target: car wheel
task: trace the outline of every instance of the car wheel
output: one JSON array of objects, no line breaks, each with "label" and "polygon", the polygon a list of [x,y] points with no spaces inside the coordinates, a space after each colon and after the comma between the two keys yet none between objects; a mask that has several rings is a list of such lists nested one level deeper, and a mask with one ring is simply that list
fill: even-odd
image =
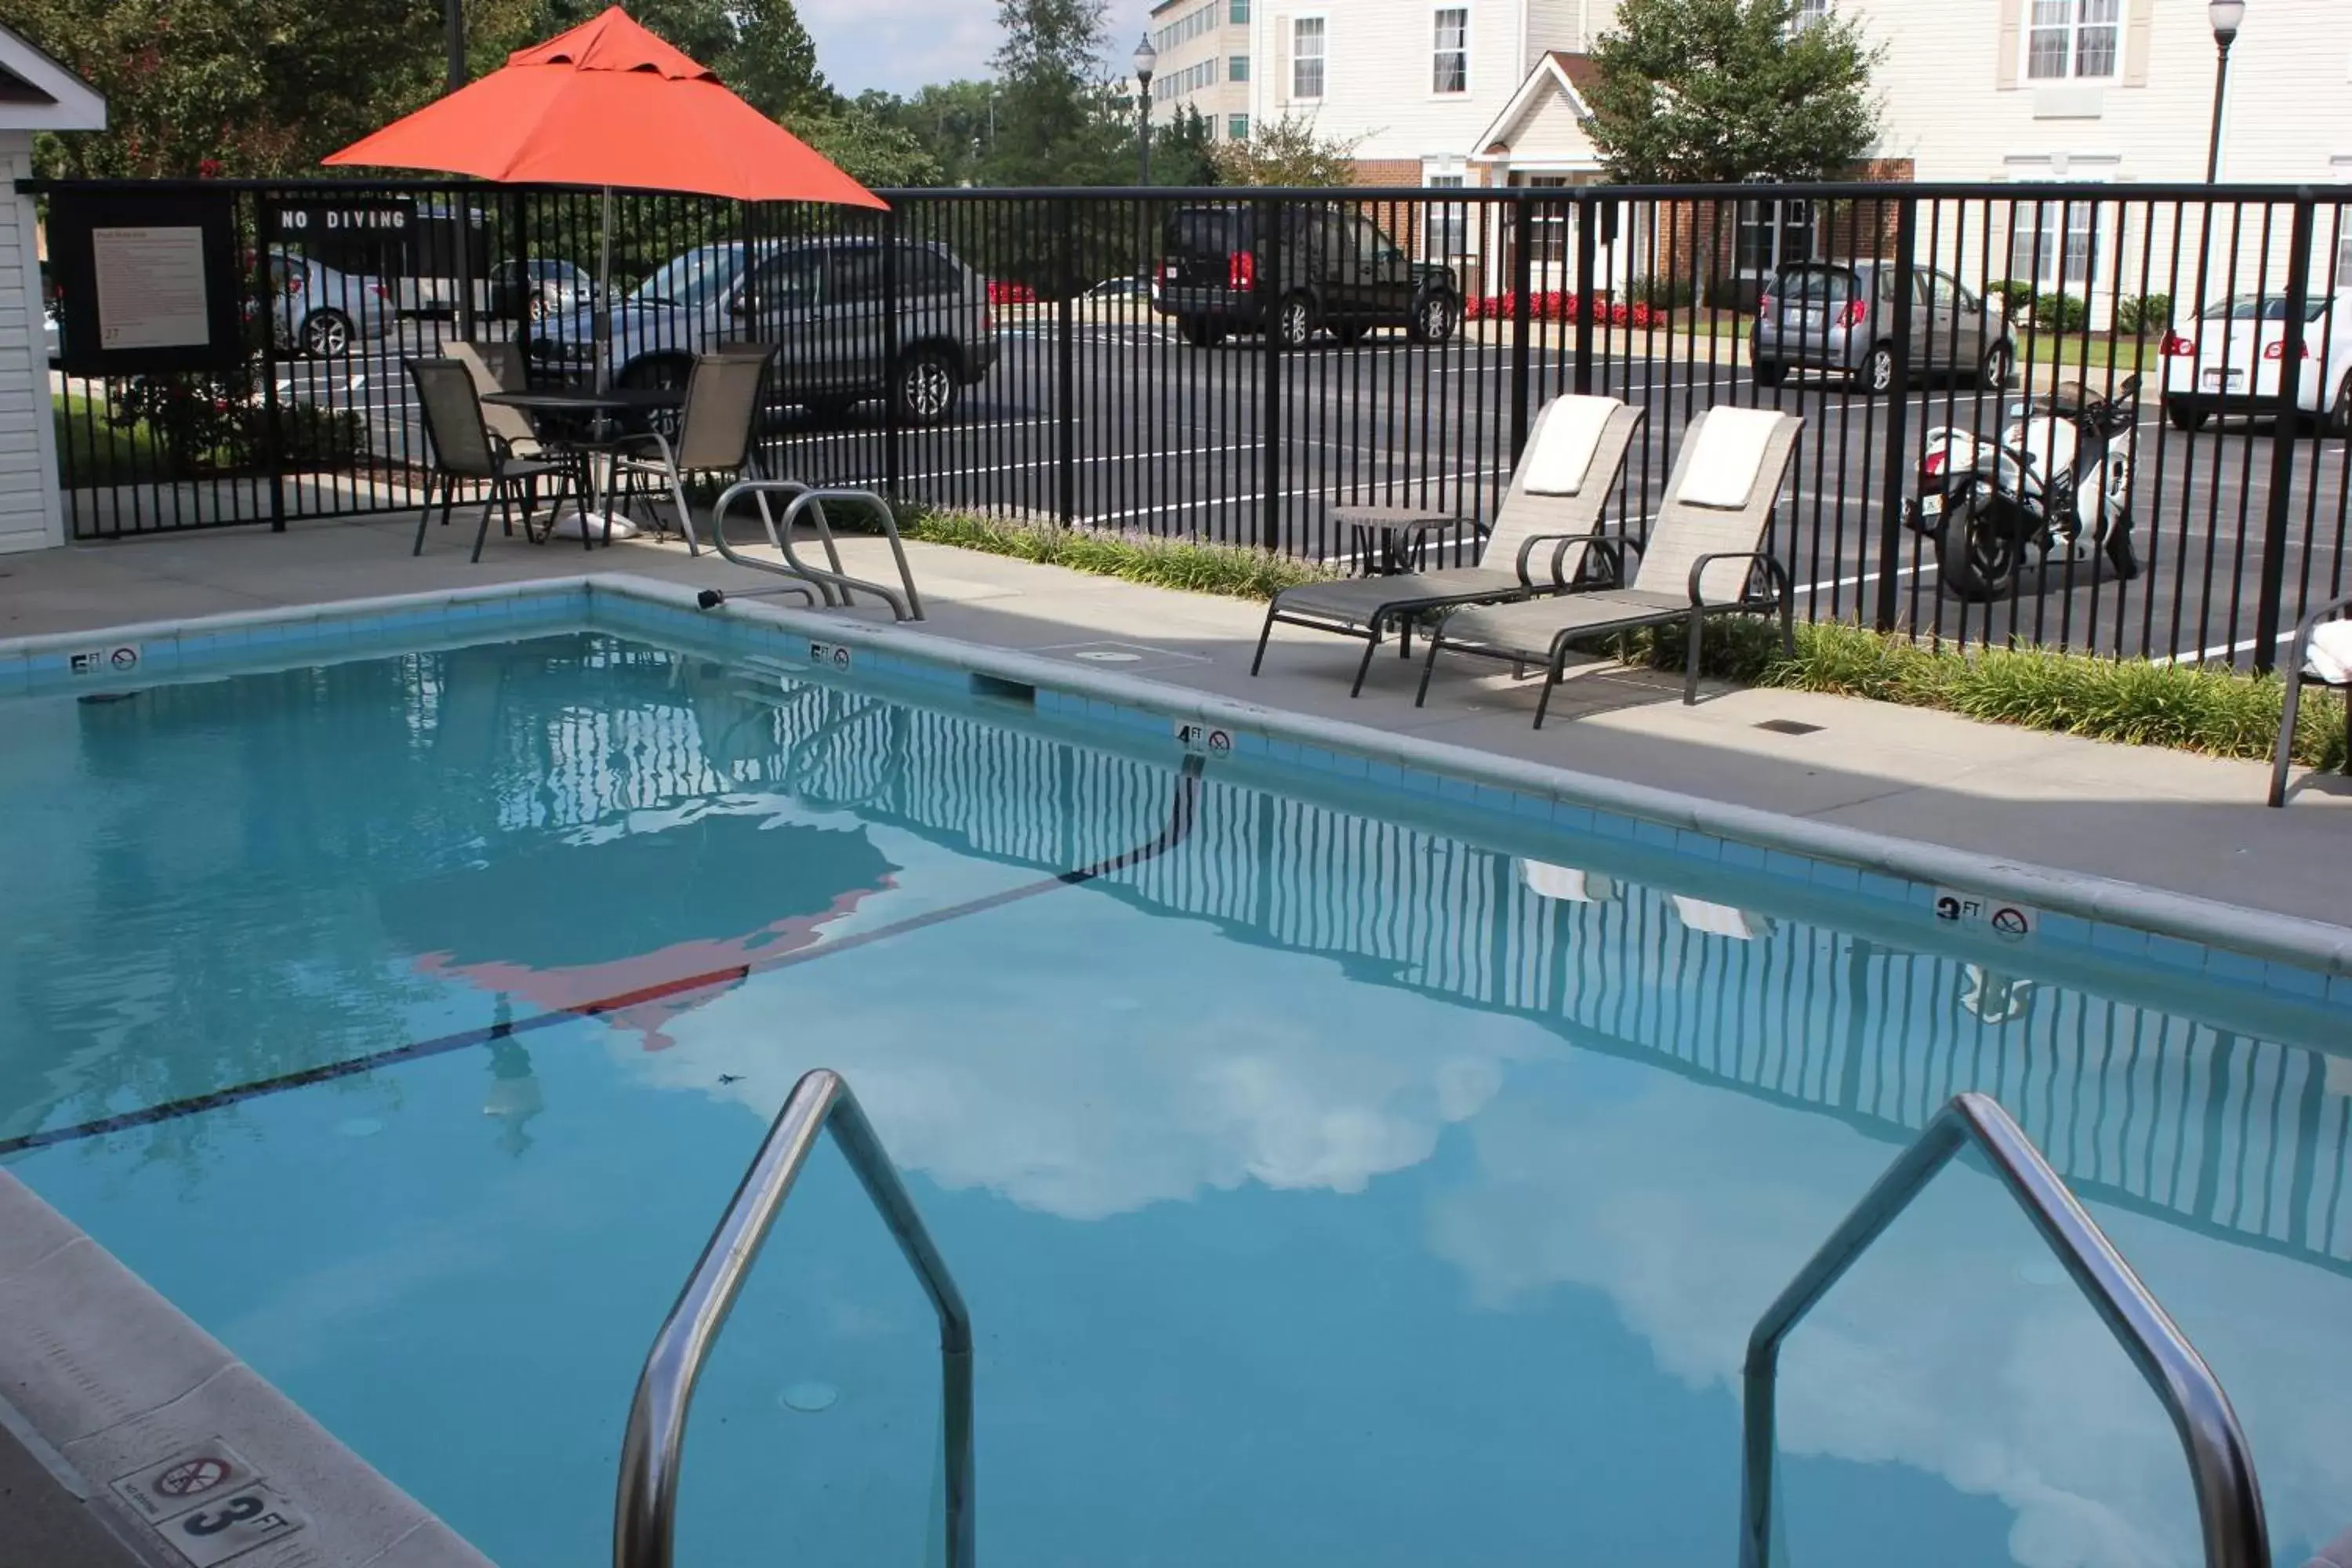
[{"label": "car wheel", "polygon": [[919,427],[940,425],[953,414],[961,391],[952,364],[946,354],[937,348],[918,348],[904,359],[898,373],[894,392],[902,423]]},{"label": "car wheel", "polygon": [[350,353],[353,332],[352,326],[348,317],[339,310],[329,309],[314,312],[303,320],[299,335],[303,353],[313,357],[335,357]]},{"label": "car wheel", "polygon": [[1778,362],[1769,361],[1756,361],[1751,367],[1751,374],[1754,386],[1764,389],[1779,388],[1785,381],[1788,374],[1787,366]]},{"label": "car wheel", "polygon": [[2168,422],[2177,429],[2191,433],[2200,430],[2208,421],[2209,414],[2206,409],[2182,399],[2168,397],[2164,400],[2164,412]]},{"label": "car wheel", "polygon": [[2352,437],[2352,374],[2348,374],[2341,384],[2331,405],[2326,424],[2326,433],[2340,437]]},{"label": "car wheel", "polygon": [[1317,328],[1312,300],[1306,294],[1293,294],[1283,300],[1277,312],[1276,330],[1279,347],[1287,351],[1304,349]]},{"label": "car wheel", "polygon": [[1895,353],[1892,345],[1882,343],[1874,345],[1853,377],[1853,383],[1874,395],[1888,393],[1894,389],[1895,378]]},{"label": "car wheel", "polygon": [[542,292],[534,292],[529,297],[528,312],[529,320],[534,323],[543,322],[550,311],[550,305],[546,295]]},{"label": "car wheel", "polygon": [[1223,342],[1225,335],[1223,326],[1207,319],[1191,318],[1180,321],[1180,331],[1184,341],[1195,347],[1204,349],[1215,347]]},{"label": "car wheel", "polygon": [[1996,391],[2007,387],[2013,371],[2013,352],[2006,343],[1996,343],[1988,349],[1978,368],[1976,375],[1976,386],[1980,390]]},{"label": "car wheel", "polygon": [[1440,344],[1449,340],[1459,322],[1459,308],[1452,296],[1442,292],[1426,295],[1416,303],[1410,321],[1410,335],[1414,342],[1428,344]]}]

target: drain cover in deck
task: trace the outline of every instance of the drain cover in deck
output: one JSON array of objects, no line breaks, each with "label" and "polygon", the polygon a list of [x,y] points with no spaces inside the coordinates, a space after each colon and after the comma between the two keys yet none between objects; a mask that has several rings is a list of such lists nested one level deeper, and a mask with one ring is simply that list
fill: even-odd
[{"label": "drain cover in deck", "polygon": [[1761,721],[1754,726],[1758,729],[1778,734],[1790,735],[1803,735],[1821,731],[1824,726],[1797,721],[1781,719]]}]

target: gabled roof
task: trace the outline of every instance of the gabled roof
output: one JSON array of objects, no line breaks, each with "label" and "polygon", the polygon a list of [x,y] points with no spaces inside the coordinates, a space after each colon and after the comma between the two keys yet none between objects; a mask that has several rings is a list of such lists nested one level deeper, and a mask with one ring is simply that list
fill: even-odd
[{"label": "gabled roof", "polygon": [[107,125],[107,107],[103,98],[73,72],[13,30],[0,25],[0,131],[97,131]]},{"label": "gabled roof", "polygon": [[1595,65],[1588,55],[1555,50],[1547,52],[1491,123],[1479,134],[1474,151],[1482,154],[1508,139],[1513,130],[1546,90],[1556,90],[1564,96],[1580,120],[1589,118],[1591,110],[1580,89],[1591,84],[1596,74]]}]

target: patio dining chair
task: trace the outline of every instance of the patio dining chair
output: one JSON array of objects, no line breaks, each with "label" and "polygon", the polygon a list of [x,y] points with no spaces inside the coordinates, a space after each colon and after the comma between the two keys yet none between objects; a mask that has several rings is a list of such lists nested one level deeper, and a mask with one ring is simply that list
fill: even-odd
[{"label": "patio dining chair", "polygon": [[[1555,398],[1540,411],[1507,495],[1482,542],[1476,565],[1454,569],[1302,584],[1278,593],[1271,602],[1250,673],[1258,675],[1274,626],[1280,624],[1360,638],[1366,643],[1349,693],[1359,695],[1386,630],[1394,627],[1409,658],[1413,618],[1432,611],[1471,604],[1507,601],[1566,591],[1575,584],[1589,552],[1601,551],[1621,582],[1616,540],[1599,531],[1602,512],[1614,493],[1631,441],[1645,415],[1613,397],[1570,395]],[[1547,563],[1538,566],[1539,550],[1550,545]]]},{"label": "patio dining chair", "polygon": [[471,559],[479,562],[493,510],[500,512],[506,532],[512,533],[514,501],[522,500],[525,532],[529,537],[540,479],[554,478],[558,501],[564,490],[566,470],[558,465],[513,454],[504,440],[488,428],[473,374],[465,363],[453,357],[407,361],[405,367],[416,390],[433,460],[428,478],[413,554],[421,554],[437,489],[442,523],[447,526],[460,484],[488,485]]},{"label": "patio dining chair", "polygon": [[[445,353],[467,366],[478,395],[504,392],[528,391],[528,369],[520,345],[513,342],[478,343],[460,341],[445,346]],[[492,436],[503,441],[510,456],[537,459],[546,453],[541,437],[524,410],[486,402],[481,406],[484,425]]]},{"label": "patio dining chair", "polygon": [[667,534],[657,506],[663,499],[670,502],[691,554],[701,553],[687,491],[688,476],[719,475],[730,481],[757,477],[758,457],[754,434],[772,347],[743,345],[696,360],[674,436],[656,427],[625,438],[612,459],[610,489],[632,496],[645,494],[661,537]]},{"label": "patio dining chair", "polygon": [[1685,704],[1696,702],[1704,622],[1726,614],[1776,614],[1785,647],[1794,654],[1792,593],[1785,567],[1761,547],[1803,420],[1774,410],[1718,405],[1699,413],[1685,431],[1657,516],[1643,542],[1622,541],[1620,548],[1636,551],[1640,564],[1629,585],[1461,610],[1448,616],[1433,632],[1415,706],[1424,703],[1438,656],[1448,649],[1545,667],[1545,686],[1534,716],[1540,729],[1573,644],[1597,635],[1682,623],[1687,626]]}]

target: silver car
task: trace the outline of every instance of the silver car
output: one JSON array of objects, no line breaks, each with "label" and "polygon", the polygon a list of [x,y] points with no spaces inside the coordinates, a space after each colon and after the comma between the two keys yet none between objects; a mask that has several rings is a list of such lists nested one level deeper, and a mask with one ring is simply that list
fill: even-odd
[{"label": "silver car", "polygon": [[[1874,395],[1894,389],[1897,273],[1893,261],[1790,263],[1779,268],[1759,301],[1750,343],[1751,374],[1758,387],[1778,387],[1791,370],[1827,371]],[[2014,342],[2007,321],[1997,308],[1935,268],[1915,267],[1908,309],[1910,357],[1914,372],[1973,377],[1980,387],[2005,385],[2015,362]]]},{"label": "silver car", "polygon": [[[683,387],[696,357],[739,342],[772,344],[775,395],[835,418],[864,399],[894,398],[904,424],[935,426],[952,416],[963,389],[982,380],[1001,354],[985,283],[941,245],[900,240],[895,258],[897,354],[892,359],[883,242],[860,237],[702,247],[672,258],[614,307],[610,317],[611,361],[618,385]],[[582,370],[593,363],[594,312],[584,310],[541,323],[530,339],[530,353],[541,363]]]},{"label": "silver car", "polygon": [[333,357],[350,353],[358,342],[385,339],[392,330],[396,314],[385,284],[375,279],[349,274],[287,249],[274,247],[268,254],[269,279],[275,303],[275,334],[280,345],[289,345],[312,357]]}]

